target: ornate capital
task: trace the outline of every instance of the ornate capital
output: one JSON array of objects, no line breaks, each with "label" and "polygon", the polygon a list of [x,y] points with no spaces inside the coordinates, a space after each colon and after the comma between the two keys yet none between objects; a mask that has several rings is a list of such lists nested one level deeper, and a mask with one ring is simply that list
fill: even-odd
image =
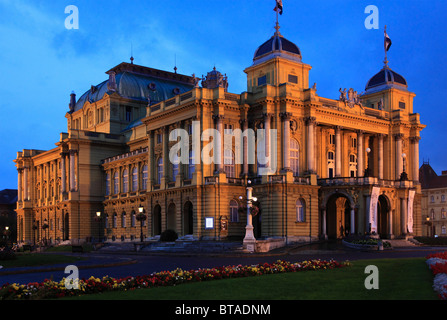
[{"label": "ornate capital", "polygon": [[213,115],[213,119],[217,121],[217,122],[222,121],[225,119],[224,115]]},{"label": "ornate capital", "polygon": [[290,121],[292,116],[292,113],[288,112],[282,112],[284,113],[280,113],[280,116],[283,121]]},{"label": "ornate capital", "polygon": [[316,117],[305,117],[304,119],[306,123],[306,125],[308,125],[315,124],[316,122]]},{"label": "ornate capital", "polygon": [[420,143],[418,142],[422,139],[420,138],[422,137],[416,136],[408,138],[410,139],[411,143]]},{"label": "ornate capital", "polygon": [[404,134],[400,133],[395,134],[393,135],[396,141],[397,140],[402,140],[404,138]]}]

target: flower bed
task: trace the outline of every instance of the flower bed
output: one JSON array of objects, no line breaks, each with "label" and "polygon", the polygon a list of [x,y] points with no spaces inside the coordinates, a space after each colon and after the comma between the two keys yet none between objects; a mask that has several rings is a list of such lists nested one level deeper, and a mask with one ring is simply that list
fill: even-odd
[{"label": "flower bed", "polygon": [[310,271],[341,268],[349,265],[349,262],[339,263],[333,260],[312,260],[296,263],[292,263],[278,260],[277,262],[270,264],[266,263],[257,265],[245,266],[241,265],[202,269],[186,271],[181,269],[177,269],[173,271],[165,271],[145,276],[128,277],[120,279],[105,277],[101,279],[93,277],[86,279],[80,279],[77,283],[79,290],[67,289],[65,285],[65,278],[58,282],[47,280],[41,283],[30,283],[26,285],[12,284],[5,284],[0,289],[0,300],[25,300],[55,298],[69,296],[73,296],[111,291],[121,291],[164,286],[173,286],[185,283],[244,277],[258,276],[268,274],[273,274],[306,271]]},{"label": "flower bed", "polygon": [[442,253],[431,254],[426,257],[427,261],[426,261],[430,269],[433,273],[434,277],[434,282],[433,286],[434,290],[438,293],[439,297],[444,300],[447,300],[447,252],[440,252]]}]

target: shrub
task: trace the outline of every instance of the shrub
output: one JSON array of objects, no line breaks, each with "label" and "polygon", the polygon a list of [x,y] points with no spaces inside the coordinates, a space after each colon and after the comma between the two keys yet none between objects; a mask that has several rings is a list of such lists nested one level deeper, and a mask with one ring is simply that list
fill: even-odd
[{"label": "shrub", "polygon": [[178,239],[178,235],[177,234],[174,230],[169,229],[164,231],[163,231],[160,236],[160,241],[165,242],[170,242],[174,241]]},{"label": "shrub", "polygon": [[2,250],[0,248],[0,261],[5,260],[12,260],[16,259],[16,257],[15,252],[10,249],[7,247]]}]

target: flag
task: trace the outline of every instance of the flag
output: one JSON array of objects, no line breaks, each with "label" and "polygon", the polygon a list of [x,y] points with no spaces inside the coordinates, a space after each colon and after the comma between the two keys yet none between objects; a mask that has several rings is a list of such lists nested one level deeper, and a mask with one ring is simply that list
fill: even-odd
[{"label": "flag", "polygon": [[389,51],[390,48],[392,44],[392,42],[385,29],[385,42],[384,40],[385,50],[386,52]]},{"label": "flag", "polygon": [[282,0],[276,0],[276,8],[275,6],[274,11],[278,12],[281,16],[283,12],[283,7]]}]

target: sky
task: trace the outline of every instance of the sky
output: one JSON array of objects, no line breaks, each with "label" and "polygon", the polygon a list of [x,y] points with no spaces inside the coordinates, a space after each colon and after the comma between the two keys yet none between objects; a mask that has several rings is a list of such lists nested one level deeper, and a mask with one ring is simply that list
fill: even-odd
[{"label": "sky", "polygon": [[[130,1],[104,0],[40,0],[0,0],[0,168],[0,189],[17,188],[17,173],[14,162],[18,151],[25,149],[49,150],[55,148],[61,133],[67,131],[66,114],[72,90],[79,97],[93,85],[97,85],[109,77],[104,73],[122,62],[129,62],[132,54],[137,64],[172,72],[177,65],[178,73],[201,76],[215,68],[228,76],[230,93],[246,92],[246,76],[243,70],[251,65],[255,50],[273,35],[276,21],[275,0],[198,0],[194,1],[174,0],[134,0]],[[304,62],[312,66],[309,84],[317,83],[319,96],[338,99],[340,87],[363,91],[368,80],[384,66],[383,31],[385,24],[393,44],[388,54],[389,66],[407,79],[409,90],[417,95],[414,100],[414,112],[421,114],[421,122],[428,126],[421,132],[420,151],[420,164],[427,160],[438,174],[447,169],[447,132],[446,128],[447,108],[444,103],[447,80],[447,0],[400,0],[283,0],[284,10],[279,20],[282,35],[300,47]],[[66,29],[65,20],[71,15],[64,10],[69,5],[77,6],[79,14],[79,29]],[[378,8],[378,29],[367,29],[364,22],[371,14],[364,11],[369,4]]]}]

